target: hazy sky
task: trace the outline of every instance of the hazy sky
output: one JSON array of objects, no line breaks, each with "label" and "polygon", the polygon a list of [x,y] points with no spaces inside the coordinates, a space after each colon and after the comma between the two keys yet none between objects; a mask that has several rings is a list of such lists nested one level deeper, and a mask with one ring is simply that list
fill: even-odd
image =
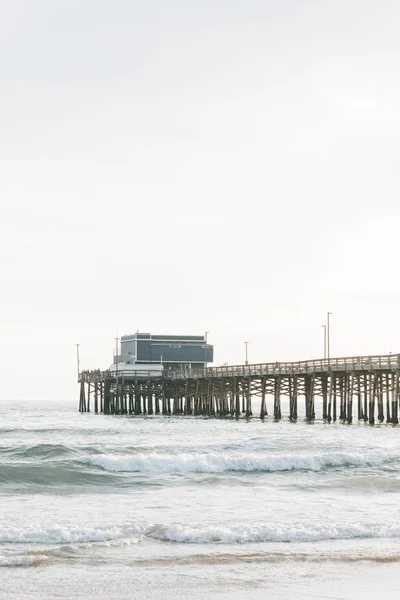
[{"label": "hazy sky", "polygon": [[81,367],[106,368],[111,361],[114,336],[139,330],[157,333],[209,333],[209,341],[215,345],[216,364],[244,362],[244,341],[249,341],[249,362],[311,359],[322,356],[325,313],[332,310],[331,356],[400,352],[399,216],[400,108],[400,2],[385,0],[0,0],[0,156],[1,400],[55,398],[78,403],[74,344],[81,343]]}]

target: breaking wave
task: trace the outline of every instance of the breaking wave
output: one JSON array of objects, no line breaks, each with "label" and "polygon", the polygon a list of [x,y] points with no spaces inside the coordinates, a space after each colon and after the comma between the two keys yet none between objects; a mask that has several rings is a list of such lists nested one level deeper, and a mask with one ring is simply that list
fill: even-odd
[{"label": "breaking wave", "polygon": [[[227,450],[226,448],[210,451],[195,448],[189,452],[187,448],[152,451],[145,449],[125,449],[125,453],[101,453],[101,449],[91,447],[71,448],[63,445],[39,444],[31,447],[19,447],[6,450],[4,446],[0,448],[0,484],[10,487],[23,488],[64,487],[113,486],[113,489],[134,485],[144,485],[155,486],[162,485],[163,478],[176,475],[189,476],[193,474],[213,475],[217,477],[235,473],[317,472],[330,470],[379,468],[384,471],[391,471],[399,466],[400,453],[379,450],[362,453],[351,452],[287,453],[247,450],[239,453],[237,449]],[[366,485],[352,479],[347,476],[346,485]],[[394,490],[398,482],[396,477],[392,486]],[[380,480],[374,479],[371,483],[378,485]],[[387,480],[382,477],[382,485]]]},{"label": "breaking wave", "polygon": [[139,472],[147,474],[163,474],[212,473],[220,474],[226,472],[273,472],[296,471],[319,471],[331,468],[355,467],[378,467],[399,459],[399,455],[382,452],[363,454],[341,452],[331,453],[315,454],[276,454],[258,453],[228,454],[205,453],[201,454],[191,453],[170,454],[150,453],[140,453],[132,455],[123,455],[105,454],[80,458],[81,462],[115,473],[132,473]]},{"label": "breaking wave", "polygon": [[313,542],[335,540],[400,538],[400,525],[389,523],[376,524],[360,523],[348,524],[338,523],[302,524],[298,522],[285,525],[276,525],[268,523],[228,525],[214,525],[152,524],[85,528],[79,527],[56,527],[45,529],[4,529],[0,531],[0,543],[21,544],[69,544],[108,543],[117,542],[121,544],[136,543],[145,538],[166,542],[193,544],[242,544],[266,542],[277,543]]},{"label": "breaking wave", "polygon": [[7,456],[21,459],[25,458],[29,459],[38,458],[43,458],[45,459],[61,457],[70,455],[74,453],[73,449],[67,446],[60,444],[43,443],[41,444],[14,447],[4,446],[0,446],[0,456]]},{"label": "breaking wave", "polygon": [[26,555],[18,556],[5,556],[4,557],[0,556],[0,567],[23,567],[37,565],[43,563],[47,559],[47,555],[25,556]]},{"label": "breaking wave", "polygon": [[56,462],[40,463],[25,463],[11,463],[0,465],[0,483],[6,486],[27,486],[31,485],[40,486],[91,486],[106,485],[110,483],[110,474],[93,472],[88,469],[77,468],[74,463]]}]

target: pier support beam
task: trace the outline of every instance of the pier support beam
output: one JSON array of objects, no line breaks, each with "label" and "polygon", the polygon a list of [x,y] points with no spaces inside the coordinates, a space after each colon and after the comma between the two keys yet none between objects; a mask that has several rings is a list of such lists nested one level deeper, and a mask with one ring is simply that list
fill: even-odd
[{"label": "pier support beam", "polygon": [[314,375],[305,375],[305,397],[306,419],[307,421],[311,421],[315,419],[315,408],[314,385]]},{"label": "pier support beam", "polygon": [[251,381],[250,376],[247,380],[246,393],[246,417],[248,417],[252,416],[251,396]]},{"label": "pier support beam", "polygon": [[357,414],[358,420],[362,420],[363,418],[363,406],[362,402],[361,385],[361,376],[357,375],[356,381],[357,379]]},{"label": "pier support beam", "polygon": [[323,420],[327,420],[328,418],[328,375],[324,373],[321,377],[321,389],[323,402],[322,403],[322,416]]},{"label": "pier support beam", "polygon": [[80,384],[80,393],[79,408],[79,412],[84,413],[82,412],[86,412],[86,408],[85,389],[85,383],[82,381]]},{"label": "pier support beam", "polygon": [[376,396],[377,386],[376,376],[375,376],[371,374],[369,377],[369,424],[374,424],[375,422],[375,400]]},{"label": "pier support beam", "polygon": [[289,417],[292,422],[296,421],[298,417],[298,378],[295,374],[289,377],[289,392],[290,412]]},{"label": "pier support beam", "polygon": [[399,400],[400,390],[400,371],[398,371],[392,375],[392,387],[393,391],[392,394],[392,424],[399,424],[398,415]]},{"label": "pier support beam", "polygon": [[384,420],[384,415],[383,394],[383,378],[382,374],[377,374],[377,388],[378,410],[378,419],[381,424]]},{"label": "pier support beam", "polygon": [[281,403],[280,399],[281,391],[281,377],[279,374],[275,379],[275,383],[274,404],[274,419],[276,420],[280,420],[281,418]]},{"label": "pier support beam", "polygon": [[267,411],[266,402],[266,380],[264,376],[261,381],[261,401],[260,418],[264,420],[264,417],[268,415]]}]

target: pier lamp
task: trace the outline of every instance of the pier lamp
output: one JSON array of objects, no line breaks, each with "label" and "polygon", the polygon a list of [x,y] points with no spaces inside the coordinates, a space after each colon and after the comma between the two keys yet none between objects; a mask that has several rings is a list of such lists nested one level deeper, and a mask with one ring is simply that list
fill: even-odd
[{"label": "pier lamp", "polygon": [[115,343],[115,359],[116,371],[118,371],[119,361],[118,350],[119,352],[119,339],[117,336],[115,339],[114,337]]},{"label": "pier lamp", "polygon": [[245,343],[244,341],[245,347],[245,364],[247,367],[248,363],[248,346],[249,342],[247,340]]},{"label": "pier lamp", "polygon": [[118,347],[119,339],[117,336],[115,339],[116,346],[115,344],[115,394],[116,402],[118,405],[118,383],[119,385],[118,376],[118,369],[119,365],[118,352]]},{"label": "pier lamp", "polygon": [[77,370],[78,380],[79,382],[80,370],[80,361],[79,350],[80,344],[76,344],[76,348],[77,364]]},{"label": "pier lamp", "polygon": [[327,356],[329,362],[330,356],[330,315],[334,314],[331,312],[327,312],[327,327],[326,325],[327,331]]}]

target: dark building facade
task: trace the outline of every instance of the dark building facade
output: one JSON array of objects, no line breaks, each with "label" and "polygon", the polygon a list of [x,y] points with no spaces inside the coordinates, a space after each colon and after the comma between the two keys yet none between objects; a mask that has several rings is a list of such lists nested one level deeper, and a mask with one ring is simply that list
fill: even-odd
[{"label": "dark building facade", "polygon": [[202,369],[208,364],[213,362],[213,346],[207,343],[206,336],[182,335],[155,335],[148,333],[136,333],[132,335],[126,335],[121,337],[121,353],[119,357],[120,362],[128,364],[162,364],[165,370],[171,369],[176,370],[189,369]]}]

